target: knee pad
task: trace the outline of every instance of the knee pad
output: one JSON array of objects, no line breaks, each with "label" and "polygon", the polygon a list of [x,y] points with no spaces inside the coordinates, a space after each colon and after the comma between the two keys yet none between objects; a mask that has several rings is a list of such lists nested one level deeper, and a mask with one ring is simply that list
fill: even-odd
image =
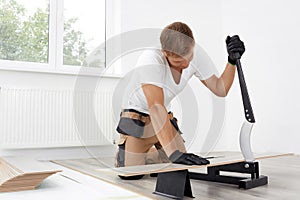
[{"label": "knee pad", "polygon": [[138,180],[143,178],[145,176],[143,175],[128,176],[124,176],[118,175],[121,179],[126,180]]}]

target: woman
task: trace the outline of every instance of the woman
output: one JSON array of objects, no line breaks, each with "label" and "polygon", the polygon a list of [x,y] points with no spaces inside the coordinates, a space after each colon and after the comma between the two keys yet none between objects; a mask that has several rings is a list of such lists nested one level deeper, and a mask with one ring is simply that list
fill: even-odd
[{"label": "woman", "polygon": [[[177,120],[169,109],[169,105],[172,99],[182,91],[187,84],[191,77],[195,76],[211,91],[216,95],[222,97],[226,96],[234,80],[236,59],[235,53],[239,53],[240,57],[244,52],[245,48],[243,43],[238,36],[227,37],[226,41],[228,54],[228,62],[222,75],[218,78],[213,72],[214,65],[203,50],[196,45],[191,29],[185,24],[181,22],[175,22],[164,28],[160,36],[161,49],[150,49],[143,52],[137,63],[137,67],[127,86],[126,97],[123,102],[121,115],[117,130],[120,133],[119,150],[116,157],[116,166],[119,167],[135,165],[141,165],[150,163],[169,162],[190,165],[204,165],[210,163],[206,159],[191,153],[187,153],[181,134],[177,124]],[[135,178],[140,178],[143,176],[138,176]]]}]

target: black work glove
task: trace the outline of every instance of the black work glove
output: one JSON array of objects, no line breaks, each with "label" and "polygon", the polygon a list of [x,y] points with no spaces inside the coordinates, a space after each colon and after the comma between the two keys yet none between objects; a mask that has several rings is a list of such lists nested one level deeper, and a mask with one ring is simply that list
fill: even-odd
[{"label": "black work glove", "polygon": [[183,153],[178,150],[174,151],[169,157],[170,160],[174,163],[188,165],[206,165],[210,163],[208,160],[197,155],[190,153]]},{"label": "black work glove", "polygon": [[238,35],[235,35],[231,37],[229,36],[227,36],[226,40],[226,44],[228,55],[228,62],[233,65],[236,65],[236,60],[241,58],[241,57],[245,51],[245,47],[243,41],[241,41]]}]

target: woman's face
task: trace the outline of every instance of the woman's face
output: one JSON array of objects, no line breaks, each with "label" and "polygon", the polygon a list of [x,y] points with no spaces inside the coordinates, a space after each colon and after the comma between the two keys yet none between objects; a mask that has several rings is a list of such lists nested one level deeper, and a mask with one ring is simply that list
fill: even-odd
[{"label": "woman's face", "polygon": [[184,56],[175,55],[177,54],[167,55],[167,54],[165,51],[164,54],[166,57],[169,63],[170,67],[178,69],[184,69],[188,67],[189,65],[189,64],[193,58],[194,53],[192,48],[192,50],[186,55]]}]

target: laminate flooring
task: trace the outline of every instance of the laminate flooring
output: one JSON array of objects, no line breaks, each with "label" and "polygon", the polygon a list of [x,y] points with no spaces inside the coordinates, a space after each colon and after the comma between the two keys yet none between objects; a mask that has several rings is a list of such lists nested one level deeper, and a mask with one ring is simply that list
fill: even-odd
[{"label": "laminate flooring", "polygon": [[[195,199],[214,200],[238,200],[242,199],[249,200],[263,200],[267,199],[274,200],[295,200],[300,199],[300,155],[289,155],[285,156],[265,159],[260,160],[260,174],[268,176],[270,184],[247,190],[240,189],[235,185],[196,180],[191,180],[193,194]],[[58,164],[91,176],[122,187],[150,198],[157,199],[169,199],[167,198],[152,194],[155,188],[156,183],[156,179],[147,175],[142,179],[133,181],[125,180],[121,180],[115,173],[111,173],[108,171],[102,171],[98,169],[103,167],[103,169],[112,167],[114,162],[112,157],[106,157],[102,158],[75,159],[65,160],[58,160],[52,161]],[[219,152],[211,155],[237,155],[237,152]],[[190,171],[205,172],[205,168],[188,170]]]}]

